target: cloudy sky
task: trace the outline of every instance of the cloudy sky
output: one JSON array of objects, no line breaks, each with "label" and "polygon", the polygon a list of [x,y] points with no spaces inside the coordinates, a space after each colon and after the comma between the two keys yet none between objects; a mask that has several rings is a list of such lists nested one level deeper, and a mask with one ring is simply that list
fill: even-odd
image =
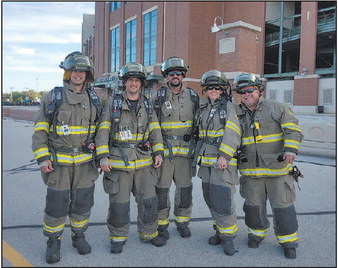
[{"label": "cloudy sky", "polygon": [[63,70],[59,68],[59,64],[65,57],[69,53],[76,50],[81,51],[81,37],[83,14],[95,14],[95,2],[2,2],[2,7],[3,53],[2,57],[3,65],[3,73],[2,88],[3,92],[10,92],[11,86],[14,91],[22,91],[32,89],[40,91],[49,90],[56,86],[62,86]]}]

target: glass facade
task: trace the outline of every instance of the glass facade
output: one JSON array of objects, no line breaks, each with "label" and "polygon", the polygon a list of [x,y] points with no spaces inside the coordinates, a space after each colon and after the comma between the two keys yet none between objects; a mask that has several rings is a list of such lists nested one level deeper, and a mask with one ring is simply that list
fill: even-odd
[{"label": "glass facade", "polygon": [[120,66],[119,64],[120,60],[120,27],[117,27],[111,30],[111,60],[110,71],[112,72],[116,72],[119,70]]},{"label": "glass facade", "polygon": [[115,1],[114,2],[110,2],[110,11],[112,12],[120,8],[121,6],[121,2]]},{"label": "glass facade", "polygon": [[156,63],[156,59],[157,37],[157,10],[148,13],[144,15],[144,19],[143,32],[144,32],[143,39],[143,63],[145,66],[152,65]]},{"label": "glass facade", "polygon": [[129,63],[130,62],[136,62],[136,40],[137,35],[136,30],[137,21],[136,19],[126,23],[126,35],[125,39],[126,43],[125,48],[126,46],[125,57],[125,64]]}]

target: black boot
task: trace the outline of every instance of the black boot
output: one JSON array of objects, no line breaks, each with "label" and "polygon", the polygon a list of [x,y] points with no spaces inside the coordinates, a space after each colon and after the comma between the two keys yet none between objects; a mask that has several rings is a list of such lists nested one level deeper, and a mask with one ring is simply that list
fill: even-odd
[{"label": "black boot", "polygon": [[166,240],[165,238],[158,235],[159,236],[157,236],[150,240],[151,244],[155,245],[156,247],[160,247],[165,245],[166,244]]},{"label": "black boot", "polygon": [[177,227],[177,229],[179,232],[181,237],[183,238],[187,238],[191,237],[191,233],[189,227],[188,228],[188,223],[176,223]]},{"label": "black boot", "polygon": [[230,240],[225,240],[224,243],[224,252],[225,254],[230,256],[234,255],[236,251],[234,247],[233,239],[228,239]]},{"label": "black boot", "polygon": [[79,234],[72,233],[72,243],[73,247],[77,249],[79,254],[87,254],[91,253],[91,247],[87,241],[86,241],[84,233],[77,233]]},{"label": "black boot", "polygon": [[216,231],[215,235],[211,236],[208,241],[209,245],[217,245],[221,244],[222,241],[218,234],[218,231]]},{"label": "black boot", "polygon": [[52,263],[59,262],[60,260],[60,251],[61,237],[52,237],[54,238],[49,238],[47,242],[46,257],[46,262],[48,263]]},{"label": "black boot", "polygon": [[157,231],[158,229],[158,235],[161,237],[165,238],[167,241],[169,238],[169,233],[167,229],[168,227],[168,225],[159,225]]},{"label": "black boot", "polygon": [[248,247],[251,248],[258,248],[262,240],[262,239],[259,238],[259,237],[251,235],[249,235],[248,238]]},{"label": "black boot", "polygon": [[292,259],[296,259],[296,248],[284,248],[284,256],[287,258]]},{"label": "black boot", "polygon": [[110,252],[114,254],[117,254],[122,252],[123,250],[123,246],[125,245],[126,241],[121,242],[117,242],[111,241],[111,248]]}]

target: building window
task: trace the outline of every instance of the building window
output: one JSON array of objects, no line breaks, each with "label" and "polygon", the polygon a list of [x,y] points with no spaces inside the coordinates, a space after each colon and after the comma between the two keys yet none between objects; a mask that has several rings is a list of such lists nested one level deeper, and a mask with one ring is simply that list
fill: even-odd
[{"label": "building window", "polygon": [[157,10],[148,13],[144,15],[144,28],[143,45],[144,43],[143,52],[143,58],[144,64],[145,66],[152,65],[156,63],[156,58],[157,36]]},{"label": "building window", "polygon": [[270,90],[268,91],[269,93],[269,99],[272,100],[277,100],[277,91],[275,90]]},{"label": "building window", "polygon": [[326,104],[333,104],[333,89],[324,89],[323,94],[323,103]]},{"label": "building window", "polygon": [[321,2],[318,2],[317,26],[316,59],[316,73],[324,74],[335,73],[336,66],[335,62],[336,56],[336,2],[330,2],[325,1]]},{"label": "building window", "polygon": [[136,29],[137,21],[136,19],[131,21],[126,24],[126,43],[125,62],[126,64],[130,62],[136,62]]},{"label": "building window", "polygon": [[291,90],[285,90],[284,93],[284,103],[287,104],[292,104],[293,96],[293,91]]},{"label": "building window", "polygon": [[121,2],[115,1],[114,2],[110,2],[110,11],[112,12],[120,8],[121,4]]},{"label": "building window", "polygon": [[110,71],[112,72],[116,72],[119,70],[120,54],[120,27],[117,27],[111,30],[111,66]]},{"label": "building window", "polygon": [[269,74],[278,77],[283,74],[298,73],[299,69],[299,62],[301,19],[301,2],[266,2],[265,42],[265,53],[264,72],[265,76]]}]

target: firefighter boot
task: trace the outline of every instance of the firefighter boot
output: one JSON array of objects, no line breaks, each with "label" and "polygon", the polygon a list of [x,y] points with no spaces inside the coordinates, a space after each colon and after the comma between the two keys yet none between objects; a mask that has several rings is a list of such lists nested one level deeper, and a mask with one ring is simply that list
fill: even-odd
[{"label": "firefighter boot", "polygon": [[296,259],[296,249],[294,248],[284,248],[284,256],[287,258],[292,259]]},{"label": "firefighter boot", "polygon": [[165,238],[167,241],[169,238],[169,233],[167,229],[168,227],[168,225],[162,225],[158,226],[158,230],[157,228],[159,234],[157,234],[161,237]]},{"label": "firefighter boot", "polygon": [[166,240],[165,238],[158,235],[159,236],[157,236],[150,240],[151,244],[155,245],[156,247],[160,247],[165,245],[166,244]]},{"label": "firefighter boot", "polygon": [[262,239],[257,236],[251,235],[249,233],[248,240],[248,247],[251,248],[258,248]]},{"label": "firefighter boot", "polygon": [[188,223],[178,223],[176,222],[177,229],[179,232],[181,237],[183,238],[187,238],[191,237],[191,233],[189,227],[188,228]]},{"label": "firefighter boot", "polygon": [[215,235],[211,236],[208,241],[209,245],[217,245],[221,244],[222,241],[220,237],[219,236],[217,229]]},{"label": "firefighter boot", "polygon": [[46,257],[46,262],[48,263],[52,263],[59,262],[60,260],[60,251],[61,237],[50,237],[47,242]]},{"label": "firefighter boot", "polygon": [[77,233],[79,234],[72,233],[72,243],[73,247],[77,249],[79,254],[84,255],[82,254],[87,254],[91,253],[91,247],[87,241],[86,242],[84,233]]},{"label": "firefighter boot", "polygon": [[234,237],[228,237],[224,239],[223,238],[224,244],[224,253],[227,255],[232,256],[234,255],[236,251],[235,249],[233,239],[234,241]]},{"label": "firefighter boot", "polygon": [[126,241],[120,242],[115,242],[111,240],[111,248],[110,252],[114,254],[117,254],[122,252],[123,248],[124,244],[125,246]]}]

